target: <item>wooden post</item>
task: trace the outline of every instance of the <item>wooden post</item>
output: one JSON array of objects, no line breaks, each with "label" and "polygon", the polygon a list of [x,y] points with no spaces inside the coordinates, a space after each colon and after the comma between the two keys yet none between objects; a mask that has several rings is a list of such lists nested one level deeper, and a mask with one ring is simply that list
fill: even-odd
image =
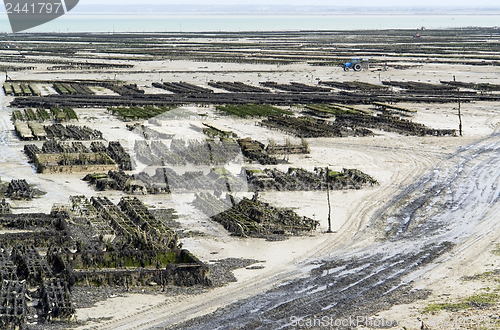
[{"label": "wooden post", "polygon": [[458,88],[458,108],[459,126],[459,134],[462,138],[462,126],[461,109],[460,91],[460,88]]},{"label": "wooden post", "polygon": [[328,214],[328,228],[327,233],[332,233],[331,226],[331,208],[330,197],[329,180],[329,169],[327,165],[326,170],[326,179],[327,193],[328,209],[329,207]]}]

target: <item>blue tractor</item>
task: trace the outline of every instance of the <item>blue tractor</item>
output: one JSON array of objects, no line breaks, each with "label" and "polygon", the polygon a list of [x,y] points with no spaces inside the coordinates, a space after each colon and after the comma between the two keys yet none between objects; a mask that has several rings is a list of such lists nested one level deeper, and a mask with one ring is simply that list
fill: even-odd
[{"label": "blue tractor", "polygon": [[344,71],[348,71],[352,68],[355,71],[360,71],[366,68],[368,68],[368,64],[369,60],[368,59],[352,58],[350,62],[345,63],[343,66]]}]

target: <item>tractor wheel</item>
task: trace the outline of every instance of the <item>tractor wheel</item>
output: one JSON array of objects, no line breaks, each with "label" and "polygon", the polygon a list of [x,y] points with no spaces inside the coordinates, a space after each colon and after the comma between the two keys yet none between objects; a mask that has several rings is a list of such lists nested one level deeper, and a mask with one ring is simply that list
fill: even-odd
[{"label": "tractor wheel", "polygon": [[349,71],[349,67],[345,66],[344,67],[344,71]]},{"label": "tractor wheel", "polygon": [[358,64],[355,64],[353,68],[355,72],[356,71],[361,71],[362,67],[361,64],[357,63]]}]

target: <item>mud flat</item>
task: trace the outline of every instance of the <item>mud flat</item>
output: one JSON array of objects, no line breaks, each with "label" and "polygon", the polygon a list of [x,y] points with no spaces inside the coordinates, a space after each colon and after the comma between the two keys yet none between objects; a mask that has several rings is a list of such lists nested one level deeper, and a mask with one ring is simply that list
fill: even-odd
[{"label": "mud flat", "polygon": [[[2,82],[0,118],[0,179],[25,186],[2,203],[0,223],[2,294],[16,302],[17,313],[0,313],[0,322],[30,329],[115,329],[165,327],[173,329],[294,328],[294,321],[328,317],[334,321],[360,317],[393,321],[408,320],[407,329],[419,329],[431,316],[480,315],[491,321],[498,307],[495,281],[500,258],[494,251],[499,242],[497,168],[499,109],[499,29],[469,28],[460,30],[316,32],[101,34],[59,34],[1,35],[0,41],[16,44],[16,50],[0,50],[0,59],[8,69],[9,80]],[[370,58],[370,68],[359,72],[344,71],[340,65],[352,57]],[[21,198],[28,189],[24,183],[47,194],[31,199]],[[37,261],[43,274],[29,267]],[[358,328],[377,328],[367,321]],[[65,308],[50,310],[57,303]]]}]

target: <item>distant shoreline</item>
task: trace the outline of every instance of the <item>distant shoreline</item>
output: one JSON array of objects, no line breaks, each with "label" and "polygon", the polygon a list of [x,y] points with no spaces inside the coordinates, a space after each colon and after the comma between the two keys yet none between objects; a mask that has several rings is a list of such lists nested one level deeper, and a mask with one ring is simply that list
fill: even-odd
[{"label": "distant shoreline", "polygon": [[[447,13],[433,12],[424,13],[420,12],[325,12],[321,13],[313,12],[234,12],[230,13],[226,12],[126,12],[71,12],[58,19],[32,29],[27,32],[102,32],[106,33],[135,32],[190,32],[213,31],[237,32],[252,31],[341,31],[368,30],[441,29],[463,28],[470,27],[496,27],[500,25],[498,18],[500,14],[500,11],[476,12],[471,13],[463,12],[451,12]],[[0,32],[10,32],[11,28],[5,13],[0,13],[5,18],[0,20]]]}]

